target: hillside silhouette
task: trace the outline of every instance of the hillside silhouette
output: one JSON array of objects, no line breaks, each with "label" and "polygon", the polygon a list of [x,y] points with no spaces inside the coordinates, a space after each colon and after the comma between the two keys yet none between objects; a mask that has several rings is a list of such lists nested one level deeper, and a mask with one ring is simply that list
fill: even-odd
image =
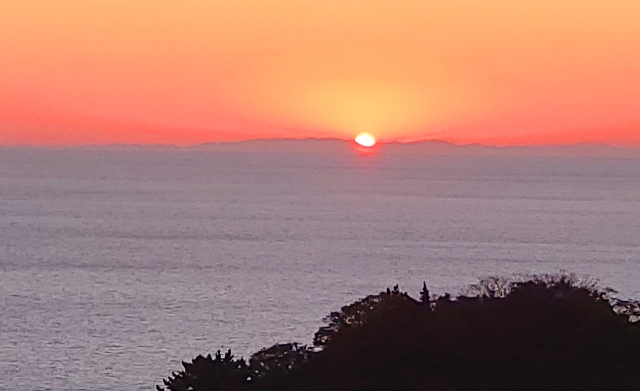
[{"label": "hillside silhouette", "polygon": [[397,288],[367,297],[325,317],[326,325],[316,333],[311,347],[295,344],[279,344],[256,353],[248,360],[234,357],[230,351],[205,357],[199,356],[164,381],[164,386],[156,389],[169,391],[304,390],[314,391],[463,390],[565,391],[570,390],[640,390],[640,326],[637,322],[640,309],[639,303],[612,299],[612,290],[599,288],[596,284],[577,280],[570,276],[538,276],[525,281],[511,282],[497,278],[490,278],[468,288],[465,294],[455,298],[447,295],[432,299],[425,284],[418,301]]}]

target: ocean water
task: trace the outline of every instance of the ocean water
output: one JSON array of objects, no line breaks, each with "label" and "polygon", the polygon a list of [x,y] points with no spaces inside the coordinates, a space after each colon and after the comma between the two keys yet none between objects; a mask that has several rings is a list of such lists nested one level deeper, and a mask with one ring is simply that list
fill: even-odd
[{"label": "ocean water", "polygon": [[313,153],[180,150],[77,149],[73,150],[0,149],[0,390],[149,390],[195,355],[230,348],[241,357],[278,342],[309,342],[326,314],[358,299],[396,284],[416,297],[424,280],[433,293],[454,293],[485,276],[536,273],[571,272],[600,279],[602,285],[618,288],[620,297],[640,299],[640,159],[568,157],[435,155],[390,153],[362,156],[346,148]]}]

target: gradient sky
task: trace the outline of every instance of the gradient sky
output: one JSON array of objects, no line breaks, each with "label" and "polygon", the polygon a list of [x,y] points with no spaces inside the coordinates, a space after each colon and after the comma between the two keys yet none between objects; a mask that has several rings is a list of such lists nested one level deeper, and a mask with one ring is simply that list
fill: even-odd
[{"label": "gradient sky", "polygon": [[3,0],[0,6],[0,144],[63,145],[125,143],[195,144],[200,142],[279,137],[325,137],[350,138],[364,130],[384,141],[440,139],[458,143],[476,142],[497,145],[565,144],[581,142],[605,142],[618,145],[640,145],[640,1],[632,0],[230,0]]}]

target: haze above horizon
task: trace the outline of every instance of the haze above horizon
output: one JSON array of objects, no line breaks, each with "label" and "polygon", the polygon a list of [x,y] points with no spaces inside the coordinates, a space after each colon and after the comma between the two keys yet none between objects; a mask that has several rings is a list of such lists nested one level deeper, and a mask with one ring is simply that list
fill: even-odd
[{"label": "haze above horizon", "polygon": [[365,131],[383,143],[435,139],[458,144],[475,143],[498,146],[561,145],[580,143],[603,143],[620,146],[640,146],[640,11],[640,2],[633,0],[536,1],[515,3],[507,0],[398,1],[330,0],[314,3],[285,0],[197,0],[191,1],[111,0],[50,2],[34,0],[7,0],[0,11],[0,145],[78,145],[137,144],[196,145],[201,143],[266,138],[335,138],[348,140]]}]

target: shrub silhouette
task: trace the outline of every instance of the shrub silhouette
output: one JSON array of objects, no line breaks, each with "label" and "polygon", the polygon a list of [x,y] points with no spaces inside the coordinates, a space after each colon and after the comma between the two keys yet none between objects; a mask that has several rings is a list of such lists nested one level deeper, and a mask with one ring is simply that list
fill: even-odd
[{"label": "shrub silhouette", "polygon": [[[249,372],[246,362],[243,359],[235,360],[230,350],[223,356],[219,350],[212,359],[211,354],[206,357],[201,355],[195,358],[192,363],[187,363],[183,362],[184,371],[178,373],[174,373],[169,379],[164,380],[164,384],[169,390],[174,391],[205,390],[214,390],[227,391],[244,389]],[[155,386],[157,390],[163,390],[159,386]]]},{"label": "shrub silhouette", "polygon": [[595,284],[583,284],[569,276],[541,276],[517,283],[495,278],[484,280],[468,289],[467,295],[453,299],[447,295],[430,301],[426,284],[419,302],[397,288],[365,298],[329,315],[325,320],[328,324],[315,334],[313,349],[295,344],[278,345],[258,352],[247,362],[242,359],[234,360],[229,351],[224,357],[218,352],[214,359],[199,357],[164,383],[170,391],[275,390],[358,390],[362,391],[393,390],[519,390],[640,390],[640,326],[634,322],[640,312],[638,303],[618,301],[610,298],[612,291],[599,289]]}]

